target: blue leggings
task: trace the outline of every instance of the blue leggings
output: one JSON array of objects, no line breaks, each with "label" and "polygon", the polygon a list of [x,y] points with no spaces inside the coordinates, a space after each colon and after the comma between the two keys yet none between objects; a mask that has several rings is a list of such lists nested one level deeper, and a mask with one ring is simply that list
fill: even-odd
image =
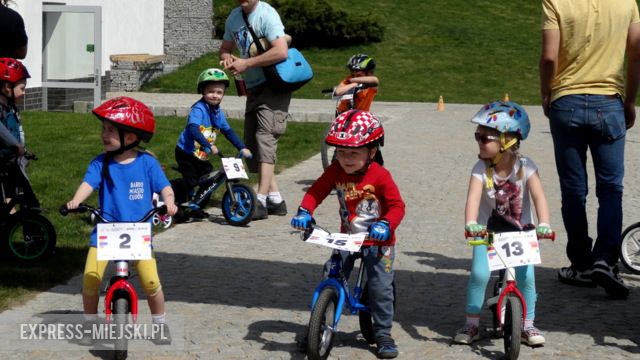
[{"label": "blue leggings", "polygon": [[[466,313],[474,315],[480,314],[483,305],[487,285],[489,281],[490,274],[487,256],[487,247],[484,245],[474,246],[471,271],[467,289],[467,298]],[[527,309],[526,320],[534,320],[535,316],[535,305],[537,297],[535,285],[535,277],[533,265],[516,267],[516,280],[518,289],[522,292],[525,300]]]}]

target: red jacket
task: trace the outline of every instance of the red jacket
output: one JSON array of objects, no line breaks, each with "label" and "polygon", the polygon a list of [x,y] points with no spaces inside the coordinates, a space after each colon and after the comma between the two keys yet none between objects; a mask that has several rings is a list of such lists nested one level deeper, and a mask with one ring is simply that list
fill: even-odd
[{"label": "red jacket", "polygon": [[386,242],[368,241],[364,245],[371,245],[390,246],[395,244],[395,230],[400,223],[405,213],[405,205],[398,188],[388,170],[375,162],[371,163],[364,174],[352,175],[346,174],[337,161],[334,161],[314,183],[306,193],[301,203],[302,207],[313,213],[317,207],[330,193],[335,186],[340,206],[341,232],[354,233],[367,232],[370,225],[379,220],[388,220],[392,234],[390,239]]}]

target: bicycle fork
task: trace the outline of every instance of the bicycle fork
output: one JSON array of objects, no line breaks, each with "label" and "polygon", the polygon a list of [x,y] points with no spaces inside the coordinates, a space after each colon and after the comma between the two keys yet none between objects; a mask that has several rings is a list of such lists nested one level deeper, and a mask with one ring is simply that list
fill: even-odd
[{"label": "bicycle fork", "polygon": [[110,285],[105,296],[105,312],[107,321],[111,321],[112,310],[111,303],[117,299],[114,297],[116,293],[122,291],[128,294],[129,298],[129,306],[133,322],[137,322],[138,310],[138,297],[134,288],[127,280],[129,274],[128,265],[128,261],[123,261],[121,260],[116,262],[116,271],[115,276],[117,279],[114,283]]},{"label": "bicycle fork", "polygon": [[525,320],[527,311],[524,297],[517,287],[514,273],[515,269],[511,268],[507,268],[505,271],[505,275],[503,281],[502,288],[498,296],[495,296],[487,300],[487,306],[496,305],[496,316],[501,327],[504,327],[504,310],[503,303],[508,295],[513,294],[518,298],[522,306],[522,320]]},{"label": "bicycle fork", "polygon": [[354,291],[354,295],[352,297],[349,295],[349,291],[347,279],[343,276],[338,276],[342,270],[340,264],[332,257],[332,266],[330,276],[328,279],[324,280],[315,288],[310,309],[314,309],[316,302],[324,288],[328,287],[332,287],[338,292],[338,302],[337,300],[334,322],[330,329],[335,334],[338,330],[338,324],[340,320],[345,303],[347,300],[351,314],[355,314],[361,310],[367,310],[367,308],[359,302],[360,297],[362,293],[362,283],[365,269],[364,262],[361,262],[359,269]]}]

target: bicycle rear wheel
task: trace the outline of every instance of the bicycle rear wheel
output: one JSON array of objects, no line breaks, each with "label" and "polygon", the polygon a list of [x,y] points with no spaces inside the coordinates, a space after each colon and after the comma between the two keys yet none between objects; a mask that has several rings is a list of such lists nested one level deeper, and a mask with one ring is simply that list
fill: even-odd
[{"label": "bicycle rear wheel", "polygon": [[122,297],[115,300],[115,305],[113,311],[113,315],[115,319],[117,326],[114,356],[116,360],[123,360],[127,358],[128,354],[128,341],[125,335],[124,330],[125,326],[128,322],[128,318],[129,306],[127,299]]},{"label": "bicycle rear wheel", "polygon": [[620,250],[620,259],[624,266],[632,272],[636,274],[640,274],[640,223],[635,223],[624,230],[621,236],[622,238]]},{"label": "bicycle rear wheel", "polygon": [[333,325],[336,315],[336,309],[338,296],[335,289],[331,287],[326,287],[321,292],[311,313],[308,332],[307,355],[309,360],[322,360],[327,359],[332,348],[335,335]]},{"label": "bicycle rear wheel", "polygon": [[519,298],[517,296],[510,294],[504,299],[506,304],[502,305],[505,307],[504,317],[505,315],[504,324],[504,338],[505,359],[514,360],[518,358],[520,349],[522,326],[522,305]]},{"label": "bicycle rear wheel", "polygon": [[8,233],[3,238],[3,244],[11,255],[19,260],[28,261],[33,261],[48,257],[54,253],[56,244],[56,233],[54,228],[50,221],[45,217],[39,214],[34,213],[14,214],[7,224]]},{"label": "bicycle rear wheel", "polygon": [[322,138],[321,143],[321,158],[323,169],[327,169],[333,160],[334,154],[330,153],[330,146],[326,144],[325,139],[329,133],[330,131],[331,126],[329,125],[325,131]]}]

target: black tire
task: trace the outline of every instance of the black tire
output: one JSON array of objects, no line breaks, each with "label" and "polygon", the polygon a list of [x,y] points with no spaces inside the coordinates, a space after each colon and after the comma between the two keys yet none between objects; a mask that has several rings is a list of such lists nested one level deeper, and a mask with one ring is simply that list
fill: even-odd
[{"label": "black tire", "polygon": [[327,359],[332,348],[335,334],[332,329],[334,320],[336,316],[336,309],[338,296],[335,289],[331,287],[327,287],[322,290],[314,307],[311,312],[311,316],[308,331],[307,354],[309,360],[322,360]]},{"label": "black tire", "polygon": [[[237,226],[243,226],[247,224],[251,221],[256,208],[256,195],[253,189],[247,185],[239,183],[235,183],[231,185],[233,195],[228,190],[224,193],[221,206],[223,215],[226,220],[230,225]],[[237,205],[234,205],[232,199],[235,199]]]},{"label": "black tire", "polygon": [[624,230],[621,236],[622,239],[620,249],[620,260],[628,270],[635,274],[640,274],[640,223],[635,223]]},{"label": "black tire", "polygon": [[12,216],[9,220],[7,226],[8,231],[3,238],[3,246],[7,248],[7,253],[19,260],[29,262],[43,259],[49,257],[54,253],[56,245],[56,234],[55,229],[49,220],[45,217],[36,213],[30,213],[28,214],[17,214]]},{"label": "black tire", "polygon": [[503,340],[504,338],[505,359],[514,360],[518,358],[520,349],[522,326],[522,305],[518,297],[514,295],[508,295],[505,299],[505,310],[504,335]]},{"label": "black tire", "polygon": [[126,298],[121,297],[116,299],[113,310],[113,314],[115,321],[117,325],[114,355],[115,360],[123,360],[127,358],[128,354],[127,348],[128,342],[124,332],[122,332],[124,325],[128,323],[129,303]]},{"label": "black tire", "polygon": [[321,143],[321,158],[323,169],[327,169],[331,163],[333,159],[333,154],[330,154],[330,146],[325,143],[327,142],[324,141],[326,137],[329,133],[331,126],[329,125],[325,131],[322,138]]}]

